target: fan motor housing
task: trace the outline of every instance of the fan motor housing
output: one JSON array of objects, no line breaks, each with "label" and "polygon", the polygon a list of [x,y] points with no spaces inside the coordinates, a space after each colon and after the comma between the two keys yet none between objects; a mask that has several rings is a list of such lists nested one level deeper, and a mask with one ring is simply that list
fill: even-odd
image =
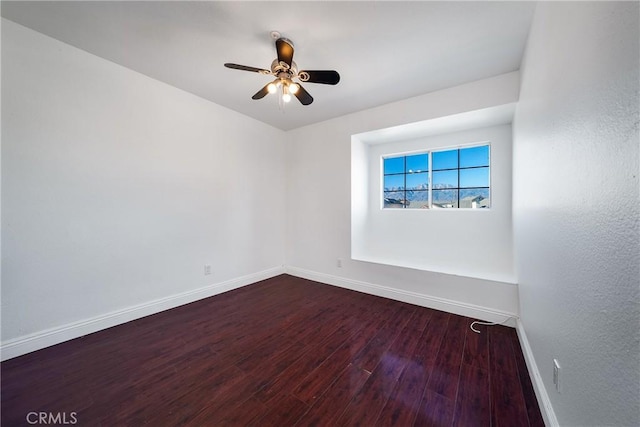
[{"label": "fan motor housing", "polygon": [[290,68],[287,63],[275,59],[271,65],[271,70],[273,74],[277,77],[282,78],[288,78],[290,79],[296,76],[298,72],[296,63],[293,60]]}]

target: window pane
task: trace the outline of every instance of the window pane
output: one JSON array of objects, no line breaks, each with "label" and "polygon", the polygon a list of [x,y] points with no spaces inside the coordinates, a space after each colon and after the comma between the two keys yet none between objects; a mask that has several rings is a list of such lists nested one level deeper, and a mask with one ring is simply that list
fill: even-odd
[{"label": "window pane", "polygon": [[460,170],[460,187],[489,187],[489,167],[481,167],[483,168],[463,169]]},{"label": "window pane", "polygon": [[448,171],[440,171],[438,172],[434,171],[432,175],[433,183],[433,188],[436,189],[450,188],[454,188],[458,187],[458,170],[452,170]]},{"label": "window pane", "polygon": [[388,158],[384,159],[384,174],[404,173],[404,157],[396,157],[394,158]]},{"label": "window pane", "polygon": [[403,208],[405,203],[404,200],[404,191],[392,191],[390,192],[384,192],[384,208]]},{"label": "window pane", "polygon": [[413,190],[415,191],[407,191],[406,193],[407,203],[406,208],[419,209],[423,209],[428,208],[428,190],[417,190],[419,191]]},{"label": "window pane", "polygon": [[489,145],[484,145],[486,146],[481,146],[468,148],[460,150],[460,167],[489,166]]},{"label": "window pane", "polygon": [[454,150],[433,152],[432,154],[433,170],[447,169],[458,168],[458,149]]},{"label": "window pane", "polygon": [[460,190],[460,208],[490,208],[490,200],[489,189],[467,189],[465,190]]},{"label": "window pane", "polygon": [[406,174],[406,185],[407,189],[418,190],[428,190],[428,173],[415,173],[413,174]]},{"label": "window pane", "polygon": [[428,171],[428,154],[418,154],[420,155],[406,156],[406,173],[415,173],[424,172]]},{"label": "window pane", "polygon": [[454,208],[458,207],[458,190],[432,190],[432,202],[433,208]]},{"label": "window pane", "polygon": [[384,190],[387,191],[396,190],[400,190],[404,189],[404,179],[405,175],[403,173],[399,175],[384,175]]},{"label": "window pane", "polygon": [[[429,208],[429,201],[431,197],[433,208],[453,208],[476,209],[491,207],[490,192],[490,145],[487,145],[402,156],[383,158],[383,208],[403,208],[414,209]],[[429,181],[432,177],[431,188]]]}]

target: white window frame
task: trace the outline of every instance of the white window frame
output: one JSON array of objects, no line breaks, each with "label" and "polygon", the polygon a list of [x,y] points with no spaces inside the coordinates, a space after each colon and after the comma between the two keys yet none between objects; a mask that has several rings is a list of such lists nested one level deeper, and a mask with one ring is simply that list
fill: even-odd
[{"label": "white window frame", "polygon": [[[453,211],[485,211],[490,210],[493,205],[491,176],[492,166],[492,149],[490,140],[468,144],[464,144],[446,147],[439,147],[431,149],[385,154],[380,157],[380,180],[381,186],[380,197],[380,209],[387,211],[392,211],[396,210],[405,211],[430,211],[434,210]],[[481,188],[486,188],[489,194],[488,198],[490,202],[489,206],[484,208],[460,207],[460,191],[467,188],[460,188],[460,170],[485,167],[486,166],[472,167],[460,167],[459,158],[458,159],[458,168],[450,168],[458,171],[458,187],[454,190],[458,190],[457,207],[447,208],[433,208],[433,188],[432,184],[433,170],[433,161],[432,157],[433,153],[465,149],[485,146],[489,146],[488,161],[489,175],[488,187],[471,187],[468,189]],[[385,176],[384,163],[384,159],[414,156],[414,155],[427,154],[428,158],[428,187],[427,191],[428,197],[428,208],[421,208],[391,208],[385,207],[385,193],[384,180]],[[402,173],[406,176],[406,170]]]}]

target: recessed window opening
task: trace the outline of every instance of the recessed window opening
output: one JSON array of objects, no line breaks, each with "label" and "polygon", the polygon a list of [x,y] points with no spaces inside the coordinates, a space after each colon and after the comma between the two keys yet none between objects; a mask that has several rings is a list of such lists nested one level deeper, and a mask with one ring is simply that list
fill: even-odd
[{"label": "recessed window opening", "polygon": [[472,209],[491,208],[490,191],[490,144],[485,144],[449,149],[441,149],[405,155],[391,155],[382,157],[383,180],[383,208],[388,209],[400,208],[405,209],[439,209],[443,208]]}]

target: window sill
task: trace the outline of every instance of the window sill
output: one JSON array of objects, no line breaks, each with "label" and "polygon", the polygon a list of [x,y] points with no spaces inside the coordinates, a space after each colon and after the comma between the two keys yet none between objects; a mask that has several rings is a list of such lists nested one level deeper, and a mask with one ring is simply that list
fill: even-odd
[{"label": "window sill", "polygon": [[470,278],[498,282],[513,285],[517,285],[516,275],[512,273],[492,272],[478,272],[466,271],[459,269],[413,264],[409,262],[399,262],[395,260],[391,260],[379,258],[366,254],[357,255],[352,253],[351,258],[356,261],[366,262],[383,265],[405,268],[422,271]]}]

